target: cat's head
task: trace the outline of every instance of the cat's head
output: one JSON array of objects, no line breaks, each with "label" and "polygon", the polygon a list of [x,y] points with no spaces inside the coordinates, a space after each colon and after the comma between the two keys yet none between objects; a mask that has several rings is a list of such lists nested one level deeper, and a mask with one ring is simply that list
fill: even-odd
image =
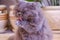
[{"label": "cat's head", "polygon": [[39,17],[43,17],[42,16],[39,11],[39,9],[37,5],[37,3],[30,3],[20,2],[16,7],[16,15],[19,20],[31,22],[36,22],[37,21],[38,22],[41,18]]},{"label": "cat's head", "polygon": [[30,32],[34,30],[35,32],[35,30],[39,30],[41,28],[40,25],[41,27],[40,22],[42,23],[43,19],[43,17],[40,5],[38,2],[20,2],[17,6],[16,4],[15,12],[17,13],[15,13],[18,20],[18,23],[16,23],[20,25],[20,27],[23,26],[23,28],[29,32],[30,30]]}]

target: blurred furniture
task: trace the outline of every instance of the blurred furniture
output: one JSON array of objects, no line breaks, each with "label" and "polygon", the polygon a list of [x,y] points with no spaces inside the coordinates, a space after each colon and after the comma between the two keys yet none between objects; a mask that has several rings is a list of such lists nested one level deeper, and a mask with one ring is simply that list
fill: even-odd
[{"label": "blurred furniture", "polygon": [[48,20],[49,24],[51,28],[52,29],[56,30],[60,30],[60,6],[47,6],[43,8],[44,15],[45,15]]},{"label": "blurred furniture", "polygon": [[5,26],[7,25],[7,16],[8,12],[7,14],[7,9],[5,5],[0,5],[0,33],[5,31],[6,30]]}]

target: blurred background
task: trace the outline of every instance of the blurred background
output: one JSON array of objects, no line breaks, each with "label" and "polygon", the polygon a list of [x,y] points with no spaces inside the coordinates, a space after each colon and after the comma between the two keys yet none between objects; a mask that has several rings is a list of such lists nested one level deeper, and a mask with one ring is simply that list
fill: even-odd
[{"label": "blurred background", "polygon": [[22,1],[35,2],[40,2],[40,6],[41,4],[40,8],[41,7],[46,18],[47,19],[53,34],[53,40],[60,40],[60,0],[0,0],[0,40],[7,40],[9,36],[14,35],[14,33],[15,33],[17,29],[17,25],[15,24],[16,18],[14,14],[14,9],[16,4],[20,2],[18,1]]}]

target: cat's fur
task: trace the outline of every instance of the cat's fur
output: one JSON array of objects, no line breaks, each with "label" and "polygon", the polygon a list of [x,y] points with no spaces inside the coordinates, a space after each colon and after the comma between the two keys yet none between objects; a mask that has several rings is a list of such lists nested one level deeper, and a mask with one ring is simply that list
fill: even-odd
[{"label": "cat's fur", "polygon": [[15,35],[14,36],[9,38],[9,40],[52,40],[52,34],[48,24],[47,21],[44,16],[41,8],[40,9],[40,5],[39,2],[31,2],[33,3],[29,2],[20,2],[20,4],[19,2],[17,6],[16,4],[16,10],[15,8],[16,14],[15,12],[17,19],[17,21],[18,29]]}]

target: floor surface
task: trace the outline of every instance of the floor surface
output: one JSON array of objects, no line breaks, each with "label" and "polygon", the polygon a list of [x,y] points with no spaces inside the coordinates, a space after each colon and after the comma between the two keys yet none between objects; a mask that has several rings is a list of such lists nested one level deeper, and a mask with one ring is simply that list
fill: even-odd
[{"label": "floor surface", "polygon": [[[5,34],[0,34],[0,40],[6,40],[12,35],[14,35],[14,33],[3,33]],[[52,31],[53,33],[53,40],[60,40],[60,31]]]}]

